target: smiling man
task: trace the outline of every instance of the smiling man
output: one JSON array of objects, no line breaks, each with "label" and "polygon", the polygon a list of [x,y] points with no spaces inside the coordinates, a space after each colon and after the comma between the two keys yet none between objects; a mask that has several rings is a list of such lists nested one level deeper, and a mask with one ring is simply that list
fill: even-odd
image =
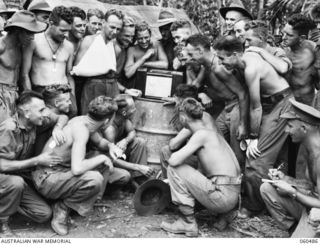
[{"label": "smiling man", "polygon": [[143,67],[162,69],[168,69],[168,61],[166,55],[160,42],[151,40],[151,30],[146,21],[136,25],[135,36],[138,43],[132,47],[128,48],[128,53],[127,60],[125,66],[125,74],[127,78],[131,78],[136,72],[138,68]]},{"label": "smiling man", "polygon": [[104,17],[104,15],[102,11],[98,9],[89,9],[87,12],[87,19],[88,21],[85,35],[93,35],[95,34],[102,29],[102,25]]},{"label": "smiling man", "polygon": [[72,91],[72,109],[69,115],[75,115],[77,110],[74,95],[74,80],[70,73],[72,66],[74,49],[72,43],[67,40],[66,39],[70,30],[73,19],[71,11],[67,8],[62,6],[59,6],[54,8],[50,16],[49,21],[50,25],[47,30],[43,33],[36,35],[34,41],[24,50],[22,74],[22,81],[24,89],[32,89],[41,93],[49,86],[65,85],[70,87]]},{"label": "smiling man", "polygon": [[73,6],[74,7],[70,7],[73,19],[71,27],[71,29],[69,32],[68,39],[74,46],[74,56],[76,56],[78,50],[79,50],[81,42],[85,34],[86,20],[86,16],[85,11],[77,7]]}]

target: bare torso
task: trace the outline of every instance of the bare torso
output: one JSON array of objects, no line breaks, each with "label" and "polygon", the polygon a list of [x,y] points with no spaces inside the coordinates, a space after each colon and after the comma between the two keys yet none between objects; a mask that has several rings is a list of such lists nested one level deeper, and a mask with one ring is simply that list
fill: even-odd
[{"label": "bare torso", "polygon": [[[147,50],[144,50],[139,47],[139,45],[135,45],[135,46],[131,48],[135,51],[133,52],[134,56],[134,62],[135,62],[140,59],[145,54]],[[153,48],[155,50],[155,54],[148,59],[147,61],[155,61],[159,60],[158,53],[158,48],[159,42],[157,41],[155,42],[151,42],[151,44],[149,48]]]},{"label": "bare torso", "polygon": [[[68,84],[67,73],[67,63],[71,56],[73,56],[73,46],[68,40],[64,40],[61,44],[56,47],[53,47],[54,52],[50,47],[44,33],[39,34],[35,35],[35,48],[32,61],[31,80],[34,85],[46,86],[54,84]],[[53,55],[55,55],[55,60]]]},{"label": "bare torso", "polygon": [[0,40],[0,83],[15,86],[17,86],[17,83],[19,76],[21,61],[21,48],[22,47],[13,45],[7,44],[8,40],[6,40],[6,36],[2,36]]}]

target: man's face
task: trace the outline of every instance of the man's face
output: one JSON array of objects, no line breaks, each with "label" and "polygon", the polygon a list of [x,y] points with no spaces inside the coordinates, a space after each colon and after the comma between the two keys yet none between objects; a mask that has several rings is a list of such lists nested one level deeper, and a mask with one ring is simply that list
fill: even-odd
[{"label": "man's face", "polygon": [[24,29],[22,29],[19,33],[19,40],[21,44],[23,47],[27,47],[30,43],[33,39],[34,41],[34,33],[28,31]]},{"label": "man's face", "polygon": [[236,22],[234,25],[235,36],[239,39],[240,39],[243,44],[245,41],[244,34],[245,36],[245,28],[244,30],[245,25],[245,21],[241,21],[243,20]]},{"label": "man's face", "polygon": [[292,142],[298,143],[302,141],[306,135],[303,131],[303,122],[302,122],[298,120],[288,120],[287,123],[285,130],[285,132],[289,134],[291,136],[292,140]]},{"label": "man's face", "polygon": [[244,36],[245,40],[245,48],[252,46],[258,47],[262,47],[263,46],[263,42],[259,37],[255,36],[253,31],[254,30],[250,29],[246,31]]},{"label": "man's face", "polygon": [[71,103],[70,93],[63,93],[62,95],[61,93],[55,101],[55,107],[61,112],[66,114],[69,113],[70,109]]},{"label": "man's face", "polygon": [[37,20],[41,22],[48,23],[49,23],[49,20],[50,12],[44,11],[39,11],[41,10],[37,11],[34,12]]},{"label": "man's face", "polygon": [[96,34],[96,32],[101,30],[102,29],[102,25],[103,19],[101,19],[96,16],[91,16],[88,21],[87,25],[87,29],[89,33],[89,34],[94,35],[92,34]]},{"label": "man's face", "polygon": [[144,30],[144,31],[137,32],[137,36],[136,37],[138,45],[143,49],[148,49],[150,45],[151,41],[151,36],[148,30]]},{"label": "man's face", "polygon": [[110,15],[107,21],[104,21],[103,28],[105,36],[106,36],[107,40],[111,40],[117,36],[120,32],[122,28],[124,22],[115,15]]},{"label": "man's face", "polygon": [[74,17],[73,20],[73,22],[71,26],[71,31],[70,31],[75,38],[79,40],[82,39],[85,33],[86,21],[81,19],[80,17]]},{"label": "man's face", "polygon": [[186,47],[186,49],[188,57],[190,57],[190,61],[192,61],[202,63],[203,59],[203,52],[201,52],[200,47],[195,47],[190,44],[189,43]]},{"label": "man's face", "polygon": [[185,64],[189,61],[191,61],[191,57],[188,55],[188,51],[187,48],[183,48],[181,52],[179,53],[177,57],[180,62],[182,66],[187,65]]},{"label": "man's face", "polygon": [[171,25],[171,23],[163,26],[161,26],[159,28],[159,30],[161,34],[163,40],[166,41],[170,39],[171,38],[172,38],[170,29]]},{"label": "man's face", "polygon": [[228,31],[230,31],[234,29],[234,26],[235,22],[242,18],[243,16],[240,12],[232,10],[231,10],[227,12],[225,18],[226,26]]},{"label": "man's face", "polygon": [[28,105],[26,105],[27,113],[27,117],[30,123],[36,126],[42,126],[46,111],[46,107],[44,101],[40,99],[34,97]]},{"label": "man's face", "polygon": [[220,62],[227,70],[231,70],[235,68],[236,64],[236,55],[234,54],[229,54],[231,53],[224,50],[218,50],[217,53]]},{"label": "man's face", "polygon": [[172,36],[175,43],[178,44],[185,44],[185,42],[191,35],[191,29],[187,27],[182,27],[184,28],[180,28],[174,31],[171,31]]},{"label": "man's face", "polygon": [[135,28],[133,27],[124,27],[120,33],[117,38],[118,42],[120,43],[123,48],[128,48],[133,42],[134,37],[135,33]]},{"label": "man's face", "polygon": [[69,24],[65,21],[64,20],[60,20],[59,24],[57,25],[52,24],[50,27],[52,31],[52,37],[55,41],[59,43],[63,42],[66,37],[67,37],[69,32],[71,29],[71,24]]},{"label": "man's face", "polygon": [[124,108],[121,109],[121,115],[126,119],[132,120],[135,114],[136,110],[136,108],[133,100],[131,101],[129,101],[128,105]]},{"label": "man's face", "polygon": [[283,45],[286,47],[291,47],[297,45],[299,42],[300,38],[297,32],[298,31],[293,30],[293,27],[291,25],[287,24],[286,24],[283,30],[284,35],[283,36]]}]

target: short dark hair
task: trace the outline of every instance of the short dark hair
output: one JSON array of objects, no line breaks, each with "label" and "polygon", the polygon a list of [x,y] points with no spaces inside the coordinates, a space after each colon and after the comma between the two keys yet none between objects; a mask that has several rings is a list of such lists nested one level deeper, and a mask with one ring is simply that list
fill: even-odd
[{"label": "short dark hair", "polygon": [[312,8],[311,12],[311,16],[313,19],[320,18],[320,3],[318,4],[317,4]]},{"label": "short dark hair", "polygon": [[193,34],[195,35],[191,35],[186,41],[186,45],[189,44],[195,47],[200,46],[202,46],[204,49],[209,50],[211,45],[210,40],[207,36],[200,34]]},{"label": "short dark hair", "polygon": [[187,84],[180,84],[176,87],[175,94],[174,92],[175,96],[176,96],[180,98],[189,98],[187,97],[195,98],[195,100],[198,96],[198,88],[196,86]]},{"label": "short dark hair", "polygon": [[84,10],[78,7],[74,6],[70,7],[70,8],[73,18],[75,17],[79,17],[80,19],[85,20],[86,18],[86,14]]},{"label": "short dark hair", "polygon": [[246,31],[251,30],[252,30],[255,36],[259,38],[264,42],[267,42],[268,36],[269,36],[268,27],[267,23],[263,21],[259,20],[254,20],[246,23],[244,28]]},{"label": "short dark hair", "polygon": [[288,24],[292,26],[293,30],[297,31],[299,36],[304,35],[308,36],[309,31],[312,29],[316,28],[316,26],[312,19],[302,14],[293,14],[288,20]]},{"label": "short dark hair", "polygon": [[204,109],[200,102],[193,98],[187,98],[183,100],[179,107],[179,112],[182,112],[186,114],[190,117],[194,119],[200,119],[202,118]]},{"label": "short dark hair", "polygon": [[184,28],[191,28],[191,25],[189,21],[184,19],[180,19],[182,20],[178,20],[174,22],[173,22],[170,28],[170,31],[176,31],[177,29]]},{"label": "short dark hair", "polygon": [[118,110],[118,108],[116,103],[112,98],[104,96],[98,96],[89,103],[88,110],[88,115],[93,119],[99,121],[103,120],[112,115]]},{"label": "short dark hair", "polygon": [[49,18],[49,21],[52,21],[54,25],[59,25],[60,21],[63,20],[67,22],[68,24],[72,24],[73,20],[73,16],[71,10],[68,8],[64,6],[56,6],[52,11]]},{"label": "short dark hair", "polygon": [[66,86],[48,86],[42,93],[43,97],[46,104],[50,104],[51,105],[54,99],[56,99],[60,94],[69,93],[71,92],[71,88],[70,88]]},{"label": "short dark hair", "polygon": [[135,30],[135,36],[137,36],[137,33],[140,32],[147,30],[148,30],[148,31],[151,36],[151,31],[150,27],[147,22],[143,21],[144,22],[141,22],[137,24],[136,23]]},{"label": "short dark hair", "polygon": [[119,109],[126,108],[128,106],[128,102],[129,100],[133,100],[132,96],[131,96],[127,94],[118,94],[114,99],[117,104],[118,108]]},{"label": "short dark hair", "polygon": [[89,9],[87,12],[87,19],[89,20],[92,16],[96,16],[98,18],[103,19],[104,17],[104,13],[100,10],[96,8],[94,9]]},{"label": "short dark hair", "polygon": [[19,97],[16,101],[16,103],[17,107],[27,104],[31,102],[33,98],[37,98],[43,100],[43,96],[40,93],[30,90],[26,91],[25,91],[21,93]]},{"label": "short dark hair", "polygon": [[104,18],[106,22],[110,16],[113,15],[117,16],[120,20],[123,20],[124,19],[124,15],[123,14],[120,10],[115,9],[111,9],[106,12]]},{"label": "short dark hair", "polygon": [[243,52],[243,43],[237,38],[233,36],[229,35],[221,37],[215,44],[214,47],[217,50],[223,50],[231,53],[236,52]]}]

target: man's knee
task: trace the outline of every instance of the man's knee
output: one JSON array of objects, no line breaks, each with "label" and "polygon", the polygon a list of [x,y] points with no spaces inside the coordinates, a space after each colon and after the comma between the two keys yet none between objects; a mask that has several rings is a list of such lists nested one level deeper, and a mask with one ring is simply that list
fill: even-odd
[{"label": "man's knee", "polygon": [[22,177],[18,176],[10,176],[7,181],[6,185],[9,191],[13,192],[22,193],[24,189],[25,182]]},{"label": "man's knee", "polygon": [[102,187],[104,179],[102,175],[97,171],[88,171],[82,175],[81,178],[82,179],[84,180],[94,189],[100,190]]},{"label": "man's knee", "polygon": [[49,205],[43,204],[42,206],[38,208],[37,213],[37,218],[36,222],[41,223],[47,222],[51,218],[52,214],[52,210]]},{"label": "man's knee", "polygon": [[269,183],[263,183],[260,187],[260,192],[261,196],[263,199],[264,200],[265,200],[272,195],[273,192],[274,194],[275,188]]}]

